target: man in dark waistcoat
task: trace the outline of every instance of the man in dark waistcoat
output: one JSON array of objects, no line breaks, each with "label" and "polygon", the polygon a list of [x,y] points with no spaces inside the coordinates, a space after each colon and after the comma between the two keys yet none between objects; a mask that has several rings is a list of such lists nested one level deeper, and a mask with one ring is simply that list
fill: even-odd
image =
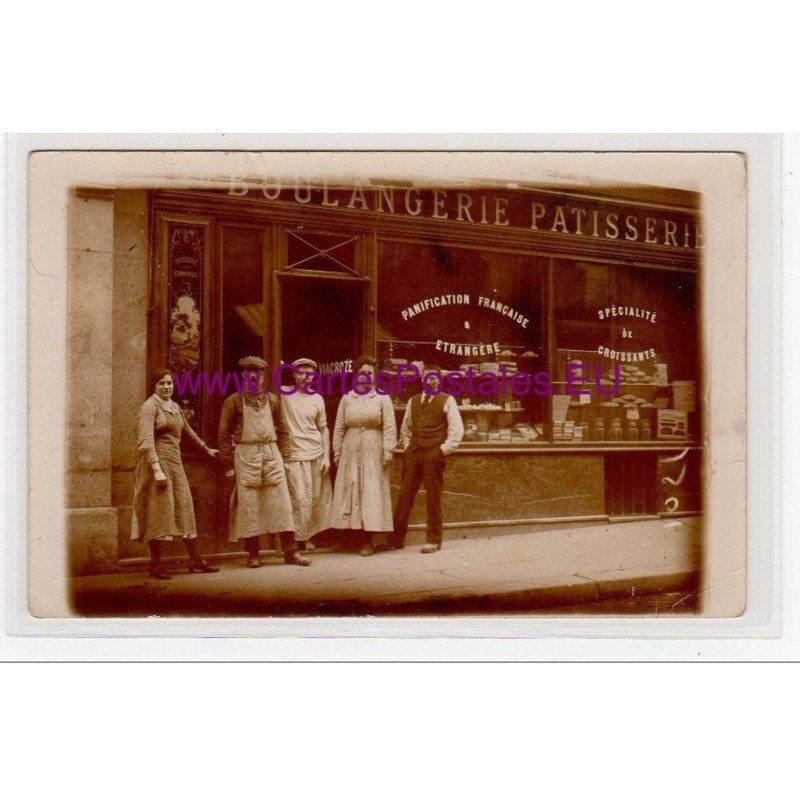
[{"label": "man in dark waistcoat", "polygon": [[424,485],[427,498],[426,542],[421,553],[434,553],[441,549],[443,531],[442,498],[446,457],[455,451],[464,434],[463,423],[454,397],[441,391],[441,368],[430,364],[423,377],[423,392],[409,400],[401,426],[400,440],[405,452],[402,482],[394,514],[394,532],[389,541],[389,546],[395,549],[404,547],[409,517],[420,485]]}]

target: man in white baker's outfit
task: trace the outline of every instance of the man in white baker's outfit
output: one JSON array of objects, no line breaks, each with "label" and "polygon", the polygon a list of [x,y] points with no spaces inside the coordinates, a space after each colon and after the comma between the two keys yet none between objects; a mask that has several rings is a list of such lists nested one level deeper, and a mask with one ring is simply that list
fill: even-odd
[{"label": "man in white baker's outfit", "polygon": [[311,358],[299,358],[292,363],[295,386],[290,392],[281,389],[279,443],[285,465],[294,518],[295,536],[299,549],[313,550],[312,536],[331,527],[332,488],[330,478],[330,437],[327,424],[325,405],[322,396],[312,390],[312,378],[317,372],[317,364]]}]

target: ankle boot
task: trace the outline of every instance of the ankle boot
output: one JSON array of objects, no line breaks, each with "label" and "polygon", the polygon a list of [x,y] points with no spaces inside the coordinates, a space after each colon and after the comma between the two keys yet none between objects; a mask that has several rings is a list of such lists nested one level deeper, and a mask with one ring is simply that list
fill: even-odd
[{"label": "ankle boot", "polygon": [[151,555],[151,561],[148,568],[148,572],[152,577],[163,580],[167,580],[171,579],[171,575],[161,563],[161,545],[160,541],[154,540],[148,543]]},{"label": "ankle boot", "polygon": [[244,538],[244,546],[247,553],[247,568],[258,568],[262,565],[259,558],[260,544],[260,540],[258,536]]},{"label": "ankle boot", "polygon": [[361,539],[361,544],[360,555],[367,557],[375,554],[375,548],[373,535],[368,532],[363,532]]},{"label": "ankle boot", "polygon": [[312,563],[310,559],[298,553],[293,531],[282,531],[279,535],[282,550],[283,550],[284,563],[302,566],[308,566]]},{"label": "ankle boot", "polygon": [[202,558],[197,549],[196,539],[192,538],[184,538],[184,543],[190,559],[188,567],[190,573],[198,572],[207,573],[215,573],[219,571],[219,567],[212,566]]}]

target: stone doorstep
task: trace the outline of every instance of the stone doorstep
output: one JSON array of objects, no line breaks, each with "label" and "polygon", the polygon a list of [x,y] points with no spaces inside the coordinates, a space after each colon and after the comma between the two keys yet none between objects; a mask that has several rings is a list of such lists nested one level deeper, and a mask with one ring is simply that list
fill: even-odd
[{"label": "stone doorstep", "polygon": [[[136,557],[132,558],[119,559],[119,572],[126,574],[138,573],[146,570],[150,562],[149,557]],[[247,553],[243,550],[218,553],[207,553],[201,552],[202,557],[210,563],[217,564],[224,561],[241,560],[247,558]],[[189,562],[188,555],[164,555],[162,559],[164,564],[186,566]],[[265,559],[282,556],[279,551],[267,550],[260,550],[259,555]]]},{"label": "stone doorstep", "polygon": [[[685,524],[692,524],[702,518],[701,512],[679,512],[675,513],[648,515],[637,517],[611,517],[607,515],[597,515],[592,517],[570,518],[542,518],[538,520],[507,520],[493,524],[483,524],[475,525],[456,523],[444,523],[444,538],[445,542],[489,537],[562,530],[598,527],[647,521],[670,520],[681,521]],[[422,545],[426,542],[424,524],[409,525],[406,541],[407,545]]]}]

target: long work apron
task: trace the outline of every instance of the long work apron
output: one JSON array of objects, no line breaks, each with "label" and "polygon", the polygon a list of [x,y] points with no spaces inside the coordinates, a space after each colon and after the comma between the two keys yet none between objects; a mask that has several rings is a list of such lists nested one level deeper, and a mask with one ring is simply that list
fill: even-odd
[{"label": "long work apron", "polygon": [[235,446],[234,459],[236,486],[230,501],[230,517],[229,540],[233,541],[263,534],[294,530],[291,502],[282,458],[276,442],[275,428],[269,403],[265,403],[259,408],[248,405],[243,399],[243,427],[241,441]]}]

